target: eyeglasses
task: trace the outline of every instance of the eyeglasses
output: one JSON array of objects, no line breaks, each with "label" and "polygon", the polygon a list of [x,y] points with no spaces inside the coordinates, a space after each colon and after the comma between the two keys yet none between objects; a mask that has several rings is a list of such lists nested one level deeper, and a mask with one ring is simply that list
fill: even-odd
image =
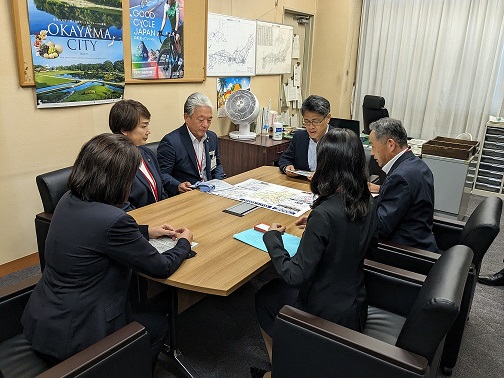
[{"label": "eyeglasses", "polygon": [[311,124],[315,126],[318,126],[323,123],[326,118],[325,116],[323,119],[319,120],[315,119],[313,120],[309,120],[303,119],[302,122],[303,126],[306,126]]}]

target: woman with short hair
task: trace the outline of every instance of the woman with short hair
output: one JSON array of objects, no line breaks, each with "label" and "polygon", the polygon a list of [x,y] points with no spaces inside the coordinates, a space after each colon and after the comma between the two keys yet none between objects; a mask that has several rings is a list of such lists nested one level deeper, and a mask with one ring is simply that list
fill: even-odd
[{"label": "woman with short hair", "polygon": [[133,143],[138,147],[142,159],[132,184],[129,196],[122,208],[127,211],[154,203],[168,197],[163,188],[163,182],[161,176],[160,168],[157,159],[156,154],[147,147],[145,145],[151,132],[150,127],[151,114],[143,104],[135,100],[121,100],[115,103],[112,107],[109,114],[109,126],[111,131],[116,134],[123,134]]}]

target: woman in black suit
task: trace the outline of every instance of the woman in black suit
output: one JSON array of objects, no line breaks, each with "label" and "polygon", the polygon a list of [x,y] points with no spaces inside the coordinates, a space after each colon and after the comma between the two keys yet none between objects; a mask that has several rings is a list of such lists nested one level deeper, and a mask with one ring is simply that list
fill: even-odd
[{"label": "woman in black suit", "polygon": [[[160,226],[138,226],[134,219],[120,208],[129,194],[130,188],[141,161],[141,155],[135,145],[122,134],[102,134],[93,138],[82,147],[71,172],[68,184],[70,190],[60,200],[53,215],[46,242],[46,266],[41,279],[34,290],[25,309],[22,319],[24,334],[33,347],[44,359],[54,363],[67,358],[109,335],[134,320],[138,321],[148,330],[151,340],[151,350],[154,366],[168,328],[165,313],[142,311],[132,312],[127,296],[132,269],[157,278],[166,278],[176,271],[191,250],[192,233],[186,228],[177,229],[167,224]],[[178,241],[173,249],[160,253],[149,243],[148,239],[162,236],[177,237]]]},{"label": "woman in black suit", "polygon": [[168,197],[164,191],[159,165],[155,154],[148,148],[144,146],[146,143],[150,134],[150,121],[151,115],[147,108],[139,102],[134,100],[120,100],[114,104],[109,113],[109,126],[111,131],[116,134],[123,134],[133,143],[137,146],[141,154],[142,161],[139,167],[132,185],[128,200],[123,206],[123,210],[127,211],[153,203]]},{"label": "woman in black suit", "polygon": [[[358,331],[362,330],[367,317],[367,307],[363,266],[364,255],[374,235],[377,223],[376,212],[372,208],[372,199],[367,185],[366,162],[365,155],[361,141],[355,133],[347,129],[333,129],[328,131],[318,144],[317,151],[317,168],[311,181],[311,190],[317,197],[313,204],[313,209],[306,221],[306,227],[296,254],[291,259],[283,246],[282,237],[285,227],[279,224],[272,223],[268,232],[264,234],[263,238],[275,268],[281,277],[264,285],[256,294],[256,312],[270,357],[271,353],[273,326],[275,318],[282,306],[286,304],[294,306],[310,313]],[[259,376],[253,367],[253,375]]]}]

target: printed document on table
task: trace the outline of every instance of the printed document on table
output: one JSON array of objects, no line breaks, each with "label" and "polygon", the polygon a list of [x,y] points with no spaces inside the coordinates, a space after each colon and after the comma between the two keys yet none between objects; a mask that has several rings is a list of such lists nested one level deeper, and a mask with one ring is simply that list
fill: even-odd
[{"label": "printed document on table", "polygon": [[313,202],[313,194],[299,190],[265,182],[253,179],[249,179],[237,184],[229,189],[209,193],[228,198],[253,204],[265,208],[282,213],[297,217],[301,216],[310,209]]},{"label": "printed document on table", "polygon": [[[156,248],[159,253],[162,253],[166,251],[174,248],[177,242],[177,240],[173,240],[172,238],[168,237],[160,237],[162,238],[153,239],[149,239],[149,243]],[[191,247],[193,247],[197,245],[199,243],[195,242],[191,242]]]}]

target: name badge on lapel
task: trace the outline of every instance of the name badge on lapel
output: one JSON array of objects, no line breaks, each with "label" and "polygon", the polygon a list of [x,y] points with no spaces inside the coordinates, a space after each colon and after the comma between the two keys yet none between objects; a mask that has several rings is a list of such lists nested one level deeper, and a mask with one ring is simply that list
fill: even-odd
[{"label": "name badge on lapel", "polygon": [[215,149],[214,151],[209,151],[209,154],[211,162],[211,171],[215,169],[217,165],[217,163],[215,153]]}]

